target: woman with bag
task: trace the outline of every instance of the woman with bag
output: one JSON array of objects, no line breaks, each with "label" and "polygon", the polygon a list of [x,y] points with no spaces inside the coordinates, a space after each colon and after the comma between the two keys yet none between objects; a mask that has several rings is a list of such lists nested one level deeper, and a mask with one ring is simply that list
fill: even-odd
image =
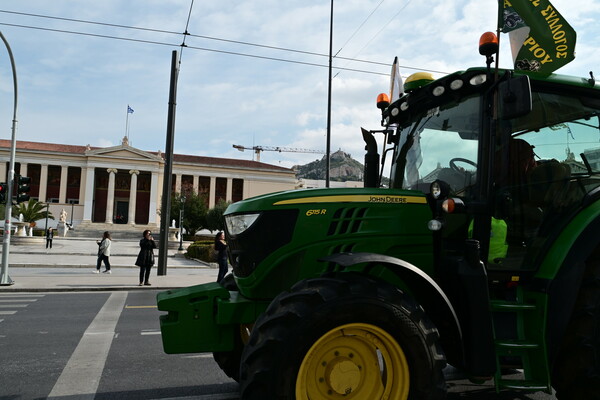
[{"label": "woman with bag", "polygon": [[140,241],[140,251],[137,257],[135,264],[140,267],[139,282],[139,286],[145,285],[150,286],[149,279],[151,269],[154,264],[154,255],[153,250],[157,247],[151,234],[151,230],[143,230],[143,237]]},{"label": "woman with bag", "polygon": [[227,246],[223,232],[218,232],[216,236],[215,235],[214,249],[219,267],[217,282],[220,282],[227,273],[228,272],[227,253]]}]

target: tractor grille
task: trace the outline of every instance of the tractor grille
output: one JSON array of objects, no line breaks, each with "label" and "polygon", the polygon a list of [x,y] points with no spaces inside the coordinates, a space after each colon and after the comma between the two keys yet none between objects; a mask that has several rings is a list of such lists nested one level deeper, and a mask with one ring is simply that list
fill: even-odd
[{"label": "tractor grille", "polygon": [[293,234],[298,214],[298,209],[284,210],[266,211],[261,214],[251,227],[237,236],[233,237],[228,234],[229,260],[233,267],[234,274],[239,277],[246,277],[252,274],[256,267],[271,253],[290,242]]},{"label": "tractor grille", "polygon": [[329,236],[338,235],[349,234],[358,232],[361,225],[365,218],[367,208],[363,207],[352,207],[350,208],[341,208],[336,211],[329,227],[327,235]]}]

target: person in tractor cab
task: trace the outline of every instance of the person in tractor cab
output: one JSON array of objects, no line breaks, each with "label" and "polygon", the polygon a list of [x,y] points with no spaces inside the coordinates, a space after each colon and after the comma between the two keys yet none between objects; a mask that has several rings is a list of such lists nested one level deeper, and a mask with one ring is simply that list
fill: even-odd
[{"label": "person in tractor cab", "polygon": [[[527,237],[530,237],[539,223],[540,213],[538,209],[526,206],[529,197],[527,187],[528,176],[537,165],[533,148],[529,143],[522,139],[510,137],[507,143],[500,146],[496,152],[494,167],[494,185],[497,196],[497,207],[492,226],[489,261],[495,264],[503,264],[509,250],[522,250]],[[495,234],[494,230],[503,232],[501,234]]]},{"label": "person in tractor cab", "polygon": [[[497,196],[497,208],[496,217],[505,223],[505,240],[508,247],[505,257],[496,257],[495,263],[502,264],[509,258],[520,264],[528,246],[537,235],[547,215],[551,214],[549,210],[559,205],[570,176],[569,166],[554,159],[550,160],[536,160],[537,156],[532,145],[523,139],[511,137],[506,145],[501,147],[496,153],[495,168],[495,185]],[[494,238],[494,231],[490,244],[490,260],[494,246],[498,250],[500,238]]]}]

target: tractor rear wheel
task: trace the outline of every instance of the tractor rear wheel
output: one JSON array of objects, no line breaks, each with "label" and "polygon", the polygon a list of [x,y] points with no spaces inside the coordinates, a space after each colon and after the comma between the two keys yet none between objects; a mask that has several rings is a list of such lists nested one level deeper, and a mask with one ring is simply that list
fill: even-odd
[{"label": "tractor rear wheel", "polygon": [[324,400],[344,398],[351,399],[420,399],[437,400],[445,397],[446,387],[442,371],[446,363],[439,346],[439,333],[426,316],[421,307],[395,287],[368,277],[349,273],[322,278],[305,280],[296,284],[291,291],[278,295],[257,321],[242,355],[241,374],[241,397],[245,399],[317,399]]},{"label": "tractor rear wheel", "polygon": [[553,368],[553,385],[556,390],[556,397],[561,400],[600,399],[600,248],[598,248],[587,261],[586,269],[576,304],[563,341],[560,352]]}]

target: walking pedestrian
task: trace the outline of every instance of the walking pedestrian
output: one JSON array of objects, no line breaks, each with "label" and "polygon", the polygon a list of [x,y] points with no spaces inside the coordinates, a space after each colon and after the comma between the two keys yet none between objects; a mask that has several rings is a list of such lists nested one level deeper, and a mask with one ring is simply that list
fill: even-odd
[{"label": "walking pedestrian", "polygon": [[140,241],[140,250],[136,260],[135,265],[140,267],[139,280],[139,286],[145,285],[150,286],[149,278],[151,269],[155,262],[154,257],[153,249],[157,247],[150,230],[143,230],[143,237]]},{"label": "walking pedestrian", "polygon": [[105,266],[103,273],[111,274],[111,268],[109,260],[111,243],[111,236],[109,232],[105,230],[103,237],[101,241],[96,241],[99,247],[98,251],[98,255],[95,273],[99,273],[100,271],[101,263],[104,262]]},{"label": "walking pedestrian", "polygon": [[46,249],[50,248],[50,249],[52,248],[52,244],[54,232],[52,227],[51,227],[47,229],[46,234]]},{"label": "walking pedestrian", "polygon": [[227,253],[227,245],[225,239],[224,232],[218,232],[215,237],[214,249],[217,254],[217,261],[219,266],[219,270],[217,280],[219,283],[228,272]]}]

